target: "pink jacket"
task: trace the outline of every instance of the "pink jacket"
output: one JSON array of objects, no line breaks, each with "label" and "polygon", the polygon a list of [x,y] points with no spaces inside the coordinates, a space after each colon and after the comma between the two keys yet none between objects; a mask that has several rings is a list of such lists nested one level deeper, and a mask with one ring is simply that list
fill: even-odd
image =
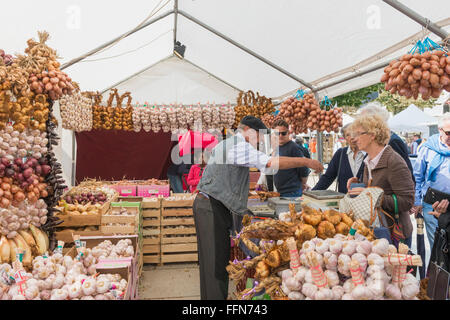
[{"label": "pink jacket", "polygon": [[189,186],[190,190],[191,193],[195,191],[199,183],[203,173],[204,169],[201,168],[200,165],[196,164],[191,166],[189,174],[187,178],[187,182]]}]

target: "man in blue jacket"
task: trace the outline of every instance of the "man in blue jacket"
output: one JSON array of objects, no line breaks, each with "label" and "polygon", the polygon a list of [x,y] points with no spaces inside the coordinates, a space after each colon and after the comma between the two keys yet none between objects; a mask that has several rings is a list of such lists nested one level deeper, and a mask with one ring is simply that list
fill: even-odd
[{"label": "man in blue jacket", "polygon": [[430,212],[434,211],[431,204],[423,203],[423,199],[429,187],[450,195],[450,113],[445,113],[438,122],[439,133],[430,137],[426,143],[419,150],[414,167],[414,172],[416,180],[415,206],[413,208],[413,214],[423,212],[427,235],[431,248],[433,247],[435,231],[438,225],[437,221]]},{"label": "man in blue jacket", "polygon": [[327,190],[332,183],[337,178],[338,193],[339,192],[346,194],[347,192],[347,182],[351,177],[357,177],[361,182],[364,170],[364,160],[366,153],[358,149],[356,142],[351,136],[350,130],[348,130],[348,124],[341,129],[341,133],[347,142],[348,146],[337,150],[330,162],[324,175],[322,175],[313,190]]}]

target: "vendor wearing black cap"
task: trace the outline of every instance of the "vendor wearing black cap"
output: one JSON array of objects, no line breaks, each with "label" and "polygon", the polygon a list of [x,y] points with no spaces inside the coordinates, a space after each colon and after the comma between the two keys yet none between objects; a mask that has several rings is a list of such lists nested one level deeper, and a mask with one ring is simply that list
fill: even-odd
[{"label": "vendor wearing black cap", "polygon": [[261,133],[268,132],[267,128],[260,119],[250,116],[246,116],[241,121],[235,134],[222,141],[214,148],[197,189],[199,193],[194,202],[193,209],[197,234],[200,271],[200,281],[201,299],[214,300],[225,300],[228,295],[228,274],[226,269],[230,256],[230,231],[232,224],[232,214],[243,215],[249,212],[247,206],[249,187],[249,167],[256,167],[263,173],[273,174],[275,170],[302,167],[308,167],[316,171],[320,172],[324,169],[320,162],[306,158],[292,157],[269,157],[264,153],[257,150]]}]

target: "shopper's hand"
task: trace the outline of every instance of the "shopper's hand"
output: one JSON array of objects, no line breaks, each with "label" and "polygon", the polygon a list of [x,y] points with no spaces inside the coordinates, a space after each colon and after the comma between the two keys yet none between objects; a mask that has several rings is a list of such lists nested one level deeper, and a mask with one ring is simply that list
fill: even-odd
[{"label": "shopper's hand", "polygon": [[422,212],[422,206],[420,205],[418,206],[413,206],[411,210],[411,211],[414,215],[416,218],[418,214]]},{"label": "shopper's hand", "polygon": [[439,218],[441,214],[445,213],[447,210],[449,203],[450,202],[446,199],[443,200],[439,202],[438,201],[433,204],[432,206],[434,211],[429,213],[431,214],[437,218]]},{"label": "shopper's hand", "polygon": [[318,161],[317,160],[309,159],[310,160],[307,167],[308,167],[312,169],[317,173],[321,173],[322,172],[324,168],[322,164]]},{"label": "shopper's hand", "polygon": [[363,192],[366,188],[357,187],[357,188],[350,189],[348,190],[348,194],[355,196],[357,196]]},{"label": "shopper's hand", "polygon": [[354,183],[358,183],[359,181],[357,177],[353,177],[349,179],[347,183],[347,190],[350,190],[351,188],[351,184]]},{"label": "shopper's hand", "polygon": [[308,184],[304,183],[306,184],[302,184],[302,191],[306,191],[311,189],[311,188]]}]

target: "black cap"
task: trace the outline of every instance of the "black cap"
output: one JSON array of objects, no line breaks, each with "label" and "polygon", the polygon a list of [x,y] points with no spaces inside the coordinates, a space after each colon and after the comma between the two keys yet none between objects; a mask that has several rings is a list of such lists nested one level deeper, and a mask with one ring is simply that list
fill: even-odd
[{"label": "black cap", "polygon": [[249,127],[257,131],[260,130],[268,130],[268,128],[266,126],[260,119],[253,116],[245,116],[241,121],[240,123]]}]

